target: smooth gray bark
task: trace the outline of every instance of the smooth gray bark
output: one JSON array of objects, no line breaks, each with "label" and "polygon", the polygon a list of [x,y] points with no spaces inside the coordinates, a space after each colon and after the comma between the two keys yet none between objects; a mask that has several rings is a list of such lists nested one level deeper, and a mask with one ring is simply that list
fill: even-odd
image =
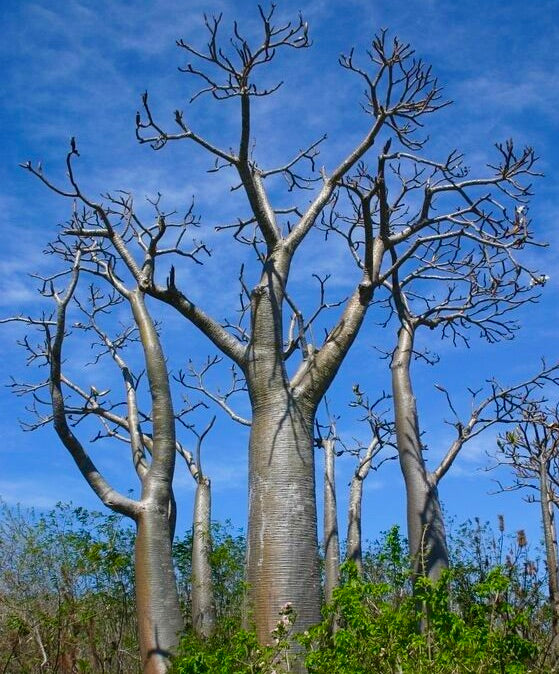
[{"label": "smooth gray bark", "polygon": [[287,275],[289,260],[280,253],[269,260],[260,283],[253,291],[251,299],[252,339],[247,350],[245,371],[252,407],[252,421],[249,445],[249,502],[247,548],[247,569],[249,620],[253,620],[259,640],[263,643],[269,642],[283,606],[288,602],[292,603],[296,616],[295,630],[303,631],[320,620],[320,582],[315,491],[313,426],[315,406],[292,392],[282,357],[283,349],[282,312],[283,280]]},{"label": "smooth gray bark", "polygon": [[297,616],[295,628],[301,631],[320,621],[320,575],[319,571],[312,424],[312,414],[300,409],[299,403],[285,391],[271,389],[267,402],[254,410],[249,448],[249,520],[247,556],[247,575],[250,609],[259,639],[263,644],[270,641],[272,631],[276,626],[281,608],[289,601],[293,604]]},{"label": "smooth gray bark", "polygon": [[183,627],[173,566],[168,509],[167,505],[146,504],[136,521],[135,569],[136,587],[136,602],[140,651],[144,674],[164,674],[168,670],[170,658],[178,645],[178,639]]},{"label": "smooth gray bark", "polygon": [[145,307],[144,294],[140,290],[130,293],[129,299],[135,321],[138,327],[146,364],[146,370],[152,402],[153,447],[150,465],[142,480],[143,486],[137,525],[136,552],[136,594],[140,650],[145,674],[164,674],[168,669],[170,656],[175,652],[183,625],[172,559],[172,544],[174,521],[172,486],[176,453],[175,420],[166,362],[155,326]]},{"label": "smooth gray bark", "polygon": [[444,569],[448,568],[448,553],[445,528],[435,478],[427,469],[423,458],[416,404],[410,376],[410,362],[413,349],[414,327],[408,322],[403,322],[398,334],[398,344],[394,352],[391,364],[396,433],[399,459],[406,489],[407,521],[408,539],[414,574],[437,580]]},{"label": "smooth gray bark", "polygon": [[192,545],[192,619],[193,629],[196,634],[204,638],[211,637],[215,631],[216,615],[210,559],[211,549],[211,489],[210,480],[206,477],[201,475],[197,480],[194,509]]},{"label": "smooth gray bark", "polygon": [[346,559],[354,562],[359,573],[362,574],[362,504],[363,480],[355,476],[351,480],[350,486],[348,514],[347,542]]},{"label": "smooth gray bark", "polygon": [[[172,559],[172,541],[175,517],[172,484],[175,461],[175,422],[165,359],[154,324],[146,309],[143,294],[139,291],[126,292],[139,333],[145,360],[152,402],[151,464],[147,468],[143,462],[134,462],[143,487],[139,502],[120,495],[106,482],[67,423],[61,371],[63,341],[66,331],[66,308],[75,290],[79,273],[79,254],[76,259],[73,278],[64,299],[57,299],[58,305],[56,333],[49,347],[50,383],[54,427],[84,477],[105,505],[132,518],[136,524],[135,558],[136,600],[140,652],[144,674],[165,674],[169,667],[170,657],[176,648],[183,625]],[[129,419],[128,424],[133,444],[140,435],[136,428],[131,428],[136,419],[135,398],[127,391]]]},{"label": "smooth gray bark", "polygon": [[551,497],[548,473],[548,461],[541,455],[539,475],[540,498],[546,555],[546,561],[548,573],[548,587],[549,601],[552,613],[551,645],[552,657],[555,662],[559,659],[559,571],[557,555],[557,537],[554,519],[554,504]]},{"label": "smooth gray bark", "polygon": [[249,447],[249,506],[247,568],[249,619],[253,620],[259,640],[264,643],[268,642],[284,605],[290,601],[296,614],[295,631],[302,631],[319,622],[321,601],[315,488],[313,427],[317,407],[354,339],[365,315],[371,295],[370,283],[361,285],[349,299],[341,318],[318,353],[309,353],[292,379],[288,378],[283,357],[283,325],[282,308],[291,255],[280,242],[269,256],[260,282],[251,294],[251,337],[243,366],[252,406],[252,420]]},{"label": "smooth gray bark", "polygon": [[324,474],[324,572],[325,576],[324,593],[325,601],[328,603],[332,601],[334,589],[339,586],[339,577],[340,557],[335,476],[335,439],[327,439],[323,441],[325,467]]},{"label": "smooth gray bark", "polygon": [[355,471],[350,484],[348,515],[348,521],[346,551],[346,559],[354,562],[360,575],[363,569],[362,558],[362,506],[363,484],[371,468],[373,456],[376,448],[378,449],[377,445],[374,441],[369,444],[364,457],[359,463]]}]

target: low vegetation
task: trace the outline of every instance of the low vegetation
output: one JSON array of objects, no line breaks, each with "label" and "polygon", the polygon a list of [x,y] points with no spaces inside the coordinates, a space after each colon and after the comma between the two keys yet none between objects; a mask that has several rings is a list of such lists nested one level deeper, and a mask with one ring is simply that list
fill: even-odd
[{"label": "low vegetation", "polygon": [[[436,674],[483,673],[550,673],[554,671],[549,649],[551,614],[546,597],[545,566],[528,544],[524,533],[507,534],[501,517],[496,534],[489,525],[473,520],[457,528],[451,538],[452,569],[435,584],[425,579],[416,580],[414,596],[405,541],[396,526],[365,550],[362,576],[351,562],[342,566],[341,581],[330,604],[323,608],[323,622],[297,636],[298,649],[290,648],[295,611],[289,603],[283,607],[267,647],[259,645],[254,631],[242,624],[244,536],[229,525],[214,524],[212,562],[218,629],[208,641],[196,637],[188,627],[173,665],[174,674],[278,674],[292,670],[294,659],[304,659],[309,674],[422,673]],[[2,506],[0,529],[0,673],[7,674],[61,673],[134,674],[141,671],[136,639],[132,547],[133,533],[122,518],[60,504],[52,511],[37,517],[32,511]],[[186,624],[190,625],[191,570],[191,535],[175,541],[174,550],[180,596]]]}]

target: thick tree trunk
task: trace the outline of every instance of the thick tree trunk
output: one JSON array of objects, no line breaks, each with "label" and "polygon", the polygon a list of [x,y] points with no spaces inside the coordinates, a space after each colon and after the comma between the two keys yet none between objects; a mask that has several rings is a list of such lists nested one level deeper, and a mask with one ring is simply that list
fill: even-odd
[{"label": "thick tree trunk", "polygon": [[296,614],[295,631],[303,631],[320,620],[320,577],[319,573],[312,422],[312,414],[302,414],[295,399],[281,391],[270,391],[266,404],[254,405],[249,454],[249,516],[247,562],[247,577],[249,588],[249,605],[259,640],[263,643],[268,643],[279,619],[279,611],[290,601]]},{"label": "thick tree trunk", "polygon": [[552,636],[551,649],[554,662],[559,659],[559,574],[557,548],[557,538],[554,517],[554,505],[550,497],[549,480],[547,472],[547,461],[540,459],[540,497],[542,513],[542,520],[546,553],[546,560],[548,572],[548,583],[549,601],[552,612]]},{"label": "thick tree trunk", "polygon": [[324,553],[325,557],[324,566],[325,580],[324,593],[326,603],[331,602],[334,590],[339,584],[339,574],[340,558],[335,477],[335,440],[328,439],[323,442],[325,455],[324,488]]},{"label": "thick tree trunk", "polygon": [[280,617],[279,612],[286,603],[291,602],[296,618],[294,631],[303,631],[320,620],[320,585],[315,488],[313,427],[317,403],[292,390],[284,365],[282,324],[283,280],[287,278],[288,263],[281,252],[269,258],[260,284],[253,290],[251,300],[252,338],[246,353],[245,371],[252,408],[252,420],[249,447],[249,511],[247,541],[248,623],[253,621],[260,643],[268,643]]},{"label": "thick tree trunk", "polygon": [[136,521],[137,529],[135,553],[136,597],[140,651],[145,674],[165,674],[169,667],[169,658],[175,652],[183,626],[173,566],[168,505],[145,502]]},{"label": "thick tree trunk", "polygon": [[192,621],[194,632],[199,636],[207,638],[214,634],[216,616],[210,560],[211,548],[211,490],[209,478],[201,477],[197,483],[194,508],[192,550]]},{"label": "thick tree trunk", "polygon": [[445,528],[435,479],[426,469],[422,451],[415,398],[413,392],[410,375],[410,363],[413,347],[413,326],[405,323],[400,329],[398,337],[398,345],[394,352],[391,366],[397,442],[400,464],[406,487],[408,538],[414,576],[424,576],[436,581],[444,569],[448,568],[448,553]]}]

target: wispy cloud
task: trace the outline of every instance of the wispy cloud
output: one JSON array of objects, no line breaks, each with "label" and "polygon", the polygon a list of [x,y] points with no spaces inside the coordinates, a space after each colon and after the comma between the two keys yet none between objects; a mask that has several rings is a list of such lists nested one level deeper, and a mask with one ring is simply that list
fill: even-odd
[{"label": "wispy cloud", "polygon": [[[21,160],[41,158],[47,173],[63,183],[69,136],[76,135],[82,156],[75,167],[87,193],[96,199],[107,190],[130,190],[146,223],[155,216],[144,196],[162,193],[166,207],[182,212],[193,197],[203,225],[191,235],[206,242],[214,254],[203,268],[187,261],[177,269],[177,281],[186,294],[217,318],[236,318],[238,267],[252,258],[250,249],[232,245],[228,233],[215,233],[214,226],[248,215],[247,198],[229,188],[238,181],[232,171],[208,174],[212,159],[190,143],[170,143],[161,153],[137,145],[133,131],[134,116],[143,90],[148,88],[158,120],[173,129],[173,110],[183,109],[190,125],[224,148],[238,144],[239,118],[238,100],[221,106],[209,97],[188,105],[196,83],[175,69],[189,60],[173,43],[180,36],[202,47],[207,40],[201,12],[223,13],[224,36],[237,16],[244,31],[254,34],[260,29],[254,7],[225,0],[196,0],[180,6],[173,0],[86,3],[81,0],[34,0],[11,3],[5,11],[7,40],[0,47],[4,65],[3,158],[0,164],[0,223],[3,243],[0,260],[0,306],[3,314],[41,311],[28,271],[47,273],[55,261],[41,253],[47,241],[55,235],[56,223],[67,218],[71,204],[50,194],[16,166]],[[309,51],[285,54],[263,79],[286,82],[276,97],[254,102],[255,157],[263,168],[282,164],[303,146],[328,132],[317,166],[331,170],[365,134],[371,121],[361,109],[362,83],[336,66],[338,55],[355,44],[362,63],[374,32],[386,25],[416,47],[417,55],[431,61],[455,106],[429,121],[430,152],[438,159],[457,145],[466,151],[466,163],[479,171],[492,159],[492,143],[512,135],[540,147],[546,176],[529,211],[544,237],[559,245],[559,234],[553,220],[559,176],[552,150],[558,145],[555,113],[558,106],[559,76],[556,59],[558,29],[549,23],[556,1],[491,3],[448,3],[437,0],[395,0],[391,2],[309,0],[302,8],[316,46]],[[430,434],[433,461],[447,444],[452,430],[442,425],[440,399],[432,396],[432,379],[441,380],[461,389],[484,380],[490,371],[520,377],[542,351],[552,353],[558,330],[548,318],[554,316],[559,281],[553,273],[558,253],[538,254],[524,258],[550,271],[552,279],[542,299],[542,314],[525,312],[521,319],[531,327],[514,348],[457,350],[430,333],[421,339],[442,353],[440,370],[416,370],[420,416]],[[293,295],[307,313],[316,296],[309,273],[332,273],[328,299],[340,300],[355,283],[356,270],[342,239],[325,244],[318,233],[303,246],[292,270]],[[393,345],[394,334],[378,329],[379,313],[374,310],[332,393],[335,406],[344,411],[350,386],[358,379],[372,396],[388,383],[387,361],[378,362],[372,345]],[[246,477],[246,452],[244,436],[232,457],[227,441],[232,432],[218,431],[215,452],[208,452],[207,466],[216,494],[230,500],[232,512],[242,500]],[[171,370],[191,357],[202,361],[209,346],[178,314],[154,306],[154,313],[166,323],[162,331]],[[67,368],[85,384],[110,377],[108,366],[99,374],[82,366],[91,357],[76,335],[67,339]],[[476,480],[478,466],[484,463],[484,442],[468,445],[450,475]],[[59,499],[19,476],[12,484],[0,483],[13,501],[19,492],[47,507]],[[287,193],[281,180],[268,183],[273,204],[306,206],[312,195]],[[23,372],[10,340],[21,330],[11,327],[0,333],[7,368]],[[21,413],[21,401],[7,398],[1,428],[8,429]],[[372,477],[368,489],[386,496],[398,473]],[[300,2],[284,0],[277,10],[279,19],[296,18]],[[87,490],[77,475],[61,487],[76,500]],[[104,455],[109,473],[117,474],[121,455]],[[192,479],[186,474],[178,478],[178,487],[191,494]],[[339,470],[342,481],[352,473],[349,464]],[[16,447],[19,436],[13,430],[8,442]],[[377,508],[375,492],[368,501],[371,511]],[[392,490],[401,507],[400,485]],[[351,432],[355,429],[351,422],[340,422]]]}]

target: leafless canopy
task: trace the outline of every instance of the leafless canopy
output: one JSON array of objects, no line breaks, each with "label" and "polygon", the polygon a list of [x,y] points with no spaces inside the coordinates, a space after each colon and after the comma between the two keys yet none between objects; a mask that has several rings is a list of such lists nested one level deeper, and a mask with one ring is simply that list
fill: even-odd
[{"label": "leafless canopy", "polygon": [[530,489],[529,500],[539,499],[540,486],[539,482],[542,470],[547,473],[549,496],[555,505],[559,507],[559,405],[549,405],[543,397],[538,400],[531,400],[523,408],[521,421],[510,431],[505,432],[499,437],[495,459],[497,466],[507,466],[511,470],[513,477],[512,483],[507,484],[497,481],[500,490],[505,491]]},{"label": "leafless canopy", "polygon": [[[135,119],[137,140],[159,151],[178,142],[193,143],[212,158],[212,171],[230,171],[247,210],[234,221],[216,227],[255,251],[255,269],[238,273],[240,309],[235,319],[218,320],[197,304],[185,279],[184,264],[204,263],[211,251],[195,234],[200,223],[190,202],[179,211],[165,209],[160,195],[150,200],[148,217],[129,192],[113,191],[97,199],[86,193],[77,172],[78,148],[73,137],[66,158],[67,181],[58,184],[30,161],[22,166],[52,190],[73,203],[72,216],[48,250],[62,261],[63,271],[41,281],[43,293],[56,302],[56,316],[16,318],[43,330],[47,345],[37,350],[26,341],[30,357],[47,361],[54,422],[90,483],[105,500],[107,492],[122,511],[135,507],[127,498],[115,496],[83,452],[70,426],[94,415],[102,421],[104,434],[130,442],[137,472],[144,481],[159,461],[154,448],[150,462],[151,433],[164,439],[167,468],[180,447],[175,438],[176,421],[191,408],[173,412],[166,368],[155,323],[147,311],[162,301],[193,325],[235,366],[230,390],[213,392],[204,379],[216,361],[178,373],[176,379],[251,428],[249,472],[254,526],[249,525],[250,555],[247,565],[259,637],[268,638],[282,601],[294,599],[301,630],[320,619],[312,438],[316,410],[359,332],[371,304],[389,292],[385,307],[408,325],[441,326],[454,340],[467,339],[467,329],[475,327],[490,341],[511,336],[515,327],[507,314],[518,305],[531,300],[546,277],[527,267],[518,254],[534,242],[527,213],[536,158],[532,148],[517,149],[510,140],[496,146],[496,158],[473,178],[457,150],[438,160],[426,155],[427,138],[422,129],[429,116],[448,105],[429,66],[416,57],[410,46],[382,30],[362,57],[352,50],[340,59],[341,67],[365,86],[364,135],[333,168],[320,167],[317,160],[326,136],[300,144],[282,164],[269,166],[255,155],[252,110],[262,97],[273,95],[283,82],[263,80],[263,71],[283,54],[308,48],[311,44],[305,19],[281,23],[272,4],[269,10],[259,9],[260,36],[253,40],[234,22],[231,40],[222,38],[222,17],[205,17],[208,40],[204,48],[179,39],[178,46],[189,60],[180,70],[200,85],[190,100],[210,95],[217,103],[238,101],[238,124],[233,148],[198,133],[187,112],[177,109],[168,123],[159,121],[146,91]],[[322,229],[326,237],[342,236],[355,263],[353,285],[344,301],[329,297],[327,278],[312,272],[318,285],[318,302],[300,304],[288,285],[296,252],[310,232]],[[84,318],[71,329],[87,331],[99,345],[94,357],[111,357],[122,375],[126,401],[125,408],[107,392],[82,388],[63,372],[62,343],[67,335],[66,312],[73,299]],[[139,339],[144,353],[154,412],[140,411],[138,385],[142,378],[125,363],[122,347]],[[114,335],[104,319],[121,305],[130,307],[134,325]],[[289,488],[299,494],[302,516],[283,532],[291,504],[276,495]],[[246,387],[253,407],[251,420],[238,415],[229,403],[232,395]],[[287,187],[283,202],[271,185],[273,176],[285,176]],[[296,562],[285,564],[295,547],[311,581],[303,580]],[[255,533],[261,526],[273,533],[273,554]],[[81,296],[76,285],[83,277],[96,286]],[[15,387],[42,402],[40,388]],[[277,607],[267,600],[268,582],[276,588]],[[317,325],[325,327],[324,339],[316,339]],[[275,465],[263,454],[273,446]],[[196,461],[182,450],[194,474]],[[65,293],[56,289],[69,277]]]}]

